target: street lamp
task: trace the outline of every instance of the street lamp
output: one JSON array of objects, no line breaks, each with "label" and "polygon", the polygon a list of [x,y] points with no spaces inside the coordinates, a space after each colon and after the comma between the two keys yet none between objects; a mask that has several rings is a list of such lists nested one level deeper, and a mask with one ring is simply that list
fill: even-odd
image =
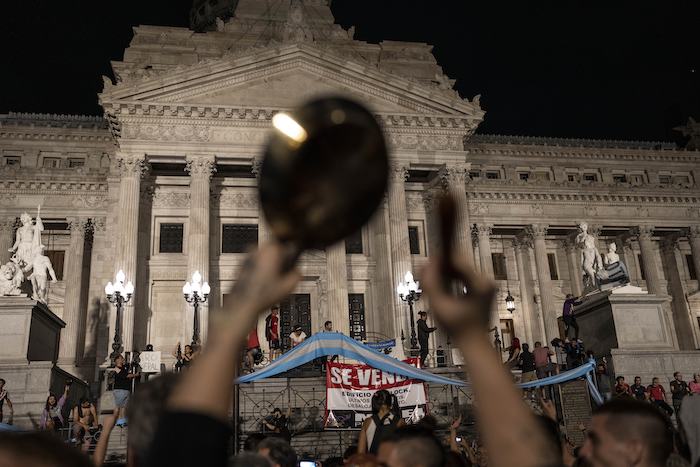
[{"label": "street lamp", "polygon": [[408,303],[410,311],[410,317],[411,333],[410,340],[411,350],[414,351],[418,350],[418,345],[415,328],[413,304],[421,298],[422,291],[419,287],[419,283],[414,281],[412,273],[410,271],[405,273],[404,281],[398,283],[396,290],[401,300]]},{"label": "street lamp", "polygon": [[515,300],[508,288],[507,293],[507,294],[505,298],[506,308],[510,313],[512,313],[516,310],[515,304]]},{"label": "street lamp", "polygon": [[191,284],[190,282],[186,282],[182,289],[184,297],[187,303],[192,304],[194,309],[192,345],[193,350],[201,344],[200,332],[199,305],[202,303],[206,303],[211,290],[209,285],[206,281],[202,283],[202,277],[199,271],[195,271],[192,275]]},{"label": "street lamp", "polygon": [[132,298],[134,291],[134,285],[130,280],[125,284],[125,273],[120,269],[116,275],[114,285],[110,280],[105,287],[105,294],[109,303],[115,305],[116,309],[115,332],[112,347],[113,350],[110,356],[111,363],[113,367],[117,356],[121,353],[122,347],[121,324],[121,317],[123,308]]}]

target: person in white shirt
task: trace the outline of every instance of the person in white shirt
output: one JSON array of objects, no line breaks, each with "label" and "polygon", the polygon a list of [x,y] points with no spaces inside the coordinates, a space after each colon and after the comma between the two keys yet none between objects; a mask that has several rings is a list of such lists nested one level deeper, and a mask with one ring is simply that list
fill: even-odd
[{"label": "person in white shirt", "polygon": [[291,344],[292,348],[293,348],[302,343],[307,337],[307,336],[304,332],[301,327],[297,325],[294,329],[292,333],[290,335]]}]

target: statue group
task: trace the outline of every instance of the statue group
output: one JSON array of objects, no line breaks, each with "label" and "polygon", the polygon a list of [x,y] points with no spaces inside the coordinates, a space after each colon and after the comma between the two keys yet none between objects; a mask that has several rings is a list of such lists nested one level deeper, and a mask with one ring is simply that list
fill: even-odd
[{"label": "statue group", "polygon": [[578,225],[579,232],[576,238],[576,243],[581,251],[581,265],[583,272],[583,278],[584,292],[589,293],[595,291],[600,291],[628,284],[629,282],[629,275],[626,267],[616,252],[618,246],[612,241],[608,246],[608,251],[605,255],[601,256],[595,244],[595,237],[588,232],[588,227],[587,223],[583,222]]},{"label": "statue group", "polygon": [[49,277],[52,283],[58,281],[50,260],[44,253],[45,246],[41,242],[41,234],[44,229],[39,208],[35,222],[31,216],[25,212],[20,217],[21,225],[17,230],[14,245],[8,250],[13,254],[8,263],[0,266],[0,296],[23,296],[22,287],[26,278],[30,281],[32,290],[32,298],[45,304],[47,303]]}]

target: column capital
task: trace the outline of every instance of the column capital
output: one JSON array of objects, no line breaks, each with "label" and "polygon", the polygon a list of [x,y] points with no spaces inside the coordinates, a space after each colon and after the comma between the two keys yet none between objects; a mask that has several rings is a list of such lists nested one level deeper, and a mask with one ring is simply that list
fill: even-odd
[{"label": "column capital", "polygon": [[146,174],[147,170],[147,165],[144,154],[138,154],[118,153],[116,159],[117,167],[122,177],[136,177],[140,178]]},{"label": "column capital", "polygon": [[102,233],[106,231],[106,218],[104,217],[96,217],[91,219],[91,223],[93,231],[93,233]]},{"label": "column capital", "polygon": [[10,218],[2,219],[0,221],[0,232],[8,231],[11,232],[18,226],[18,220],[15,216]]},{"label": "column capital", "polygon": [[680,236],[677,234],[673,234],[662,237],[660,244],[661,249],[664,253],[668,253],[672,254],[676,252],[674,251],[679,248],[679,240]]},{"label": "column capital", "polygon": [[576,250],[577,246],[575,242],[572,238],[569,237],[565,237],[562,241],[562,246],[564,250],[568,253],[570,253]]},{"label": "column capital", "polygon": [[632,229],[632,233],[640,240],[651,240],[654,234],[654,226],[648,225],[641,225]]},{"label": "column capital", "polygon": [[189,173],[191,177],[200,176],[208,178],[211,178],[216,171],[216,164],[214,156],[203,155],[199,156],[192,156],[188,155],[186,158],[186,162],[185,171]]},{"label": "column capital", "polygon": [[439,170],[439,176],[443,184],[450,186],[462,187],[469,181],[468,172],[470,164],[464,163],[459,164],[448,164]]},{"label": "column capital", "polygon": [[399,182],[403,183],[408,177],[408,166],[404,163],[396,162],[390,163],[389,177],[392,183]]},{"label": "column capital", "polygon": [[518,250],[523,252],[527,250],[532,247],[532,238],[528,235],[524,233],[515,236],[513,242],[513,246],[516,251]]},{"label": "column capital", "polygon": [[687,237],[692,240],[700,239],[700,224],[697,224],[689,226],[686,232]]},{"label": "column capital", "polygon": [[251,168],[251,172],[255,177],[258,181],[259,181],[261,173],[263,161],[263,157],[256,157],[252,159]]},{"label": "column capital", "polygon": [[532,224],[527,226],[526,230],[529,235],[534,239],[544,239],[546,235],[549,226],[546,224]]},{"label": "column capital", "polygon": [[475,232],[478,237],[490,237],[492,233],[492,231],[493,225],[487,224],[476,224],[473,228],[473,232]]},{"label": "column capital", "polygon": [[71,236],[77,235],[78,236],[84,236],[92,227],[92,223],[88,218],[80,217],[67,217],[68,229],[71,232]]}]

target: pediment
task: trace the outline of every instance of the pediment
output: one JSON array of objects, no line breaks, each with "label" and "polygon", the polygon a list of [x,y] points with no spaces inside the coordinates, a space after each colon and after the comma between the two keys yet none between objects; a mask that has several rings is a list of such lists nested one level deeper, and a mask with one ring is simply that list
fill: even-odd
[{"label": "pediment", "polygon": [[289,108],[308,98],[331,93],[354,97],[365,103],[375,112],[436,115],[445,114],[480,120],[484,113],[478,105],[462,99],[455,92],[412,81],[381,71],[364,63],[333,54],[332,50],[318,48],[308,44],[291,44],[286,46],[268,47],[251,50],[247,55],[210,59],[192,66],[175,68],[140,82],[119,83],[115,86],[107,86],[100,97],[103,104],[130,103],[182,104],[188,106],[219,107]]},{"label": "pediment", "polygon": [[364,89],[315,73],[303,67],[299,67],[248,81],[218,90],[206,92],[184,98],[180,102],[192,105],[200,104],[230,106],[284,108],[290,108],[313,97],[331,94],[337,94],[361,100],[372,110],[376,112],[394,112],[413,113],[417,110],[406,104],[392,101],[380,95],[373,95],[366,85]]}]

